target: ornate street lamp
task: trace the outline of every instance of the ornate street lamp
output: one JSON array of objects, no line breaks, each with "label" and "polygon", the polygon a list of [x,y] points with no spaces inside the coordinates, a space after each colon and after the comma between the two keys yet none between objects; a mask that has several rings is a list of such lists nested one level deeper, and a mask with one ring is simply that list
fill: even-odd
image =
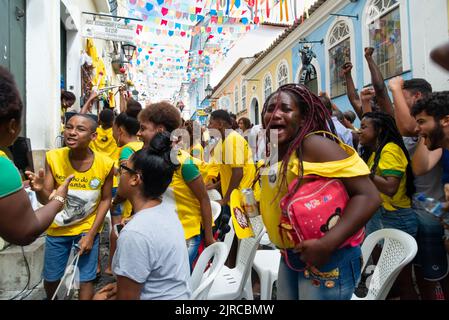
[{"label": "ornate street lamp", "polygon": [[129,62],[131,61],[136,49],[136,46],[130,43],[126,43],[122,44],[121,48],[124,55],[128,61]]},{"label": "ornate street lamp", "polygon": [[213,89],[210,84],[208,84],[205,90],[206,96],[206,98],[210,98],[212,94],[213,90]]}]

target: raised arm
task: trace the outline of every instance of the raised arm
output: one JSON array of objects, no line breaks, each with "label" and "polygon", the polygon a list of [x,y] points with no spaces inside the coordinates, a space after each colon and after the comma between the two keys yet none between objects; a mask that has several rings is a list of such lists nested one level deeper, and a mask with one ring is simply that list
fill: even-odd
[{"label": "raised arm", "polygon": [[98,96],[98,94],[97,92],[93,90],[90,95],[88,99],[85,103],[83,107],[81,108],[80,113],[81,114],[86,114],[89,112],[91,112],[92,106],[93,103]]},{"label": "raised arm", "polygon": [[124,87],[120,87],[119,92],[120,90],[120,113],[126,112],[127,106],[127,96],[126,89]]},{"label": "raised arm", "polygon": [[432,170],[435,165],[439,162],[442,156],[443,151],[441,148],[436,150],[430,151],[426,146],[423,138],[420,138],[415,152],[412,158],[412,168],[413,172],[416,176],[420,176],[425,174]]},{"label": "raised arm", "polygon": [[372,84],[374,88],[376,95],[378,104],[384,112],[394,116],[394,109],[390,97],[389,97],[387,88],[384,82],[383,76],[379,68],[375,62],[372,56],[374,52],[374,48],[365,48],[365,58],[368,64],[370,71],[372,80]]},{"label": "raised arm", "polygon": [[361,92],[361,93],[362,115],[368,112],[372,112],[372,107],[371,102],[375,95],[375,93],[374,89],[370,88],[363,88]]},{"label": "raised arm", "polygon": [[394,115],[397,126],[402,136],[412,137],[416,135],[416,128],[417,124],[415,119],[411,115],[409,106],[408,106],[404,95],[402,89],[403,89],[404,81],[402,77],[395,77],[389,81],[389,87],[391,92],[392,92],[395,109]]},{"label": "raised arm", "polygon": [[362,106],[362,102],[360,98],[357,93],[354,82],[352,77],[352,73],[351,73],[353,66],[351,62],[348,62],[343,65],[342,70],[345,78],[347,91],[347,95],[350,102],[359,119],[361,120],[363,115]]},{"label": "raised arm", "polygon": [[431,52],[430,56],[433,61],[445,69],[449,71],[449,43],[447,43],[443,45],[436,48]]}]

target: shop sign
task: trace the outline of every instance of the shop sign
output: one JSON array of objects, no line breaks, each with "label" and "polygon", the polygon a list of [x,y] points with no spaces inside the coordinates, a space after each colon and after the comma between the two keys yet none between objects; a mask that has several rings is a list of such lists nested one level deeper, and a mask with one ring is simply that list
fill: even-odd
[{"label": "shop sign", "polygon": [[136,26],[130,23],[126,24],[122,22],[117,22],[115,21],[89,18],[85,18],[82,29],[82,36],[88,38],[92,38],[108,40],[120,42],[133,42],[135,34]]}]

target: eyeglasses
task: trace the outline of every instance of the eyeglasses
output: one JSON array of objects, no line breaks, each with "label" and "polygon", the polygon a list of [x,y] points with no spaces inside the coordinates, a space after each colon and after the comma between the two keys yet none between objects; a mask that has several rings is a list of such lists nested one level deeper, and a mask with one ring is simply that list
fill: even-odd
[{"label": "eyeglasses", "polygon": [[133,174],[139,175],[139,172],[124,165],[120,165],[119,169],[118,171],[120,175],[122,174],[123,170],[127,171]]}]

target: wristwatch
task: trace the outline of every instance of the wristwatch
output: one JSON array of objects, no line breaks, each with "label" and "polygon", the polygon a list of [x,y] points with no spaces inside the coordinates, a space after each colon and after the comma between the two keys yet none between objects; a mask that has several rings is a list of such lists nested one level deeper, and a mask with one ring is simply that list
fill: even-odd
[{"label": "wristwatch", "polygon": [[61,205],[65,205],[66,198],[65,200],[65,198],[61,196],[56,195],[52,197],[51,200],[55,200],[60,202],[61,203],[63,204]]}]

